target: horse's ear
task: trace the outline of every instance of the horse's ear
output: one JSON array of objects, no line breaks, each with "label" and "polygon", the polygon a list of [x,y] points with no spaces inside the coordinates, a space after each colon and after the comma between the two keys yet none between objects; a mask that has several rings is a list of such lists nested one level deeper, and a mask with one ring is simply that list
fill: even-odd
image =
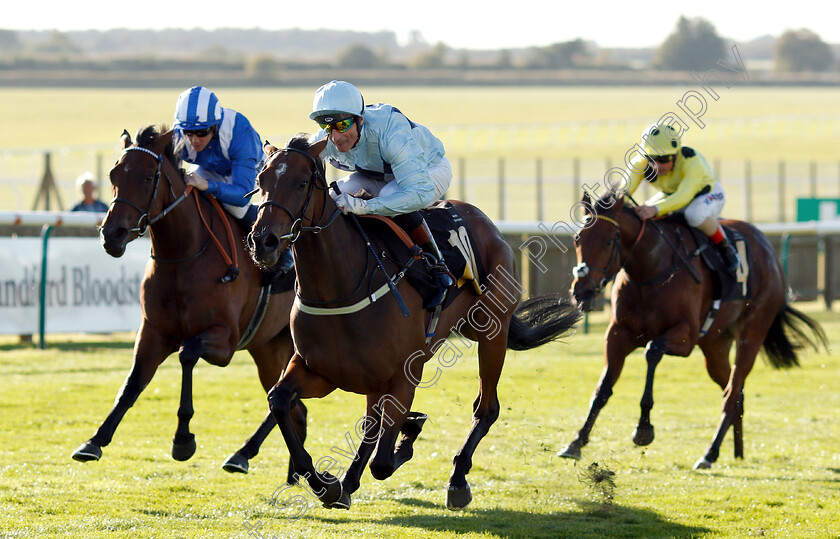
[{"label": "horse's ear", "polygon": [[590,199],[588,191],[584,190],[584,192],[582,200],[582,204],[586,207],[591,208],[591,199]]},{"label": "horse's ear", "polygon": [[268,156],[272,153],[278,150],[275,146],[274,146],[267,140],[266,140],[263,145],[263,150],[266,156]]},{"label": "horse's ear", "polygon": [[308,152],[311,156],[317,160],[319,160],[320,156],[323,152],[326,146],[328,141],[327,139],[324,139],[310,146]]},{"label": "horse's ear", "polygon": [[163,133],[159,136],[159,141],[164,143],[164,146],[168,145],[172,140],[173,135],[174,131],[173,129],[169,129],[169,130]]},{"label": "horse's ear", "polygon": [[131,137],[128,131],[124,129],[123,133],[120,137],[120,143],[122,147],[123,151],[124,150],[133,144],[132,143]]}]

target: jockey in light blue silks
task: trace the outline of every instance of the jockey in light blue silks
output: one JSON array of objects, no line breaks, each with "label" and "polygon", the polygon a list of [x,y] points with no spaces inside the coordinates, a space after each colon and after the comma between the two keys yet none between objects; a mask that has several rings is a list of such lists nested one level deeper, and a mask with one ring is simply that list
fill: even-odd
[{"label": "jockey in light blue silks", "polygon": [[[223,108],[213,92],[203,87],[197,86],[186,90],[179,95],[175,108],[173,141],[176,151],[184,161],[193,165],[185,174],[186,184],[217,198],[225,209],[249,230],[255,221],[257,209],[246,196],[255,189],[256,177],[263,164],[264,155],[260,136],[245,116],[231,109]],[[291,250],[287,248],[279,264],[283,274],[293,266]]]},{"label": "jockey in light blue silks", "polygon": [[[397,108],[387,104],[365,105],[360,91],[349,82],[333,80],[316,90],[310,118],[319,124],[320,130],[309,139],[313,143],[327,138],[328,142],[321,157],[337,168],[352,173],[338,181],[341,194],[331,193],[338,207],[345,213],[391,216],[424,252],[424,258],[440,292],[427,306],[437,306],[443,300],[446,290],[455,284],[424,219],[418,210],[428,207],[443,197],[451,183],[452,171],[442,143],[425,127],[410,120]],[[360,194],[373,197],[368,199],[358,198]]]}]

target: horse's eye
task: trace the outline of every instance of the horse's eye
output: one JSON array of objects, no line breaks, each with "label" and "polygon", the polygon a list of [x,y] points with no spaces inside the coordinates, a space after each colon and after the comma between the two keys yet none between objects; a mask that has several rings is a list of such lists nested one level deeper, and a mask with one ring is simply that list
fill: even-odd
[{"label": "horse's eye", "polygon": [[305,189],[308,183],[308,180],[303,180],[305,181],[300,182],[297,187],[298,190],[302,190]]}]

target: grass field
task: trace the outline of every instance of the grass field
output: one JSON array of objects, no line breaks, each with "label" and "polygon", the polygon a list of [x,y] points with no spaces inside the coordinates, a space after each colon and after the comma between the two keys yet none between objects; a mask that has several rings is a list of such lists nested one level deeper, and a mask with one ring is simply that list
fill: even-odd
[{"label": "grass field", "polygon": [[[840,173],[835,148],[840,132],[840,111],[833,88],[774,88],[716,85],[717,101],[697,87],[480,87],[362,88],[367,102],[390,102],[400,107],[409,117],[432,128],[444,142],[457,174],[451,191],[487,209],[491,216],[516,220],[533,219],[536,199],[544,199],[547,213],[567,212],[574,193],[574,178],[585,182],[600,181],[609,167],[623,164],[625,153],[636,143],[642,128],[668,113],[676,114],[689,128],[685,141],[714,162],[727,189],[732,217],[744,217],[745,197],[754,198],[755,218],[771,221],[779,204],[786,208],[788,219],[792,219],[796,196],[808,193],[813,175],[818,196],[840,195]],[[81,171],[101,169],[106,174],[117,154],[117,139],[124,128],[133,134],[142,124],[170,123],[177,91],[160,89],[64,89],[0,88],[0,112],[8,129],[0,130],[0,209],[29,209],[44,168],[44,151],[51,151],[51,167],[67,207],[76,196],[72,182]],[[214,88],[223,105],[245,113],[264,138],[280,145],[298,131],[312,131],[315,125],[307,119],[314,88],[262,89]],[[497,206],[499,176],[503,175],[509,184],[505,215]],[[537,159],[542,159],[542,174],[547,185],[542,197],[534,192]],[[693,111],[703,111],[696,123],[678,106],[681,101]],[[779,203],[775,198],[779,175],[788,187]],[[752,194],[745,195],[744,176],[752,177]],[[779,161],[785,161],[785,172],[779,173]],[[499,160],[506,162],[500,175]]]},{"label": "grass field", "polygon": [[[706,376],[701,357],[668,358],[659,366],[653,415],[657,438],[648,448],[635,448],[630,439],[637,418],[644,374],[642,352],[633,353],[579,463],[556,457],[582,424],[591,392],[600,373],[604,312],[591,315],[591,331],[528,353],[510,353],[500,386],[502,415],[476,452],[470,477],[475,501],[462,513],[444,509],[444,491],[453,456],[468,431],[471,405],[477,389],[477,362],[468,356],[446,370],[436,386],[418,391],[413,408],[431,415],[415,447],[415,456],[390,479],[378,483],[366,472],[349,512],[321,508],[301,486],[280,493],[288,456],[279,433],[272,433],[247,476],[226,474],[219,464],[242,443],[267,409],[252,361],[240,352],[225,370],[200,363],[196,371],[195,431],[199,450],[190,462],[177,463],[168,456],[175,425],[180,369],[176,358],[168,360],[122,423],[101,461],[83,464],[70,460],[70,453],[93,434],[110,407],[130,364],[132,336],[52,336],[46,351],[20,345],[7,336],[0,341],[0,410],[0,538],[273,538],[420,537],[438,538],[675,537],[792,537],[827,538],[840,536],[840,425],[840,361],[836,353],[806,353],[801,368],[779,372],[758,361],[746,384],[745,460],[734,461],[729,433],[717,464],[708,472],[691,471],[694,461],[703,454],[719,418],[720,391]],[[364,411],[362,397],[341,392],[310,402],[308,449],[316,459],[346,445],[345,435]],[[800,306],[822,323],[834,344],[840,336],[840,319],[814,303]],[[614,473],[614,489],[590,473],[594,465]]]}]

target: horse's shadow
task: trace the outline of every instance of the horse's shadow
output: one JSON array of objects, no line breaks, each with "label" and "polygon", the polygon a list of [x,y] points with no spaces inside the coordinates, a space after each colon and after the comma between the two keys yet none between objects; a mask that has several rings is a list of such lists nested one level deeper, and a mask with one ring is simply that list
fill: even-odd
[{"label": "horse's shadow", "polygon": [[404,498],[396,501],[402,504],[430,510],[436,514],[421,514],[383,518],[378,523],[401,528],[415,528],[425,531],[449,532],[460,535],[474,533],[479,529],[489,536],[510,539],[556,538],[561,537],[590,538],[620,537],[624,538],[641,537],[697,537],[714,531],[705,527],[683,525],[666,519],[654,511],[615,504],[599,503],[583,500],[571,500],[580,507],[581,511],[564,511],[545,513],[499,509],[469,510],[455,513],[435,511],[441,507],[438,503],[412,498]]}]

